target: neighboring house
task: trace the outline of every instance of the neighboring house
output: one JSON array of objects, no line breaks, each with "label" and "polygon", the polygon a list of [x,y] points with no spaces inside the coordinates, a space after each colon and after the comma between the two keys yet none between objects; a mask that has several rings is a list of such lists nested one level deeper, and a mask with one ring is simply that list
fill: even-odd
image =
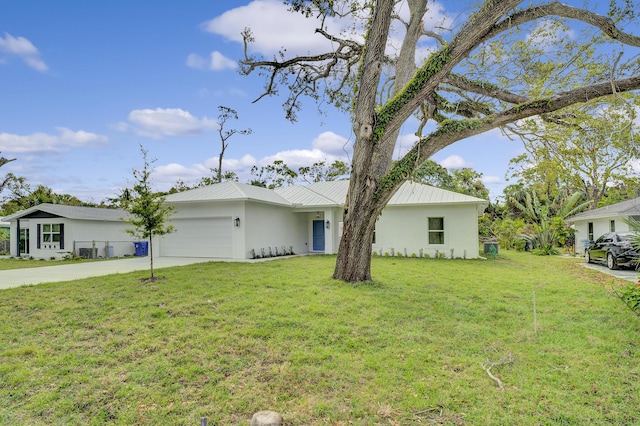
[{"label": "neighboring house", "polygon": [[633,219],[640,220],[640,197],[630,200],[607,206],[588,211],[566,218],[565,222],[572,224],[575,230],[576,253],[581,254],[585,254],[585,249],[588,244],[607,232],[627,232],[631,230],[625,220]]},{"label": "neighboring house", "polygon": [[[160,239],[159,254],[163,256],[208,257],[242,259],[280,254],[284,252],[333,254],[337,252],[342,229],[342,217],[349,181],[331,181],[302,186],[291,186],[274,190],[233,182],[225,182],[169,195],[165,200],[176,208],[171,220],[177,231]],[[390,201],[377,222],[373,250],[379,253],[435,256],[439,254],[447,257],[478,258],[478,216],[482,214],[488,201],[416,183],[406,182]]]},{"label": "neighboring house", "polygon": [[123,210],[99,208],[70,206],[44,203],[2,218],[10,224],[10,255],[14,257],[25,256],[41,259],[61,258],[72,252],[82,256],[92,258],[130,255],[135,253],[135,248],[132,237],[124,231],[127,225],[122,219],[127,215]]}]

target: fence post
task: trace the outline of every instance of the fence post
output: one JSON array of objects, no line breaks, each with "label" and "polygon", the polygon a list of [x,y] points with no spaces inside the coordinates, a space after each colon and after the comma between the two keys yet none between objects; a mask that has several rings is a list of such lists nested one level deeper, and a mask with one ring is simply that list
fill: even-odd
[{"label": "fence post", "polygon": [[95,253],[95,246],[96,241],[94,240],[92,240],[92,249],[90,257],[91,259],[95,259],[94,255]]},{"label": "fence post", "polygon": [[105,258],[108,259],[109,257],[109,241],[106,241],[105,244]]}]

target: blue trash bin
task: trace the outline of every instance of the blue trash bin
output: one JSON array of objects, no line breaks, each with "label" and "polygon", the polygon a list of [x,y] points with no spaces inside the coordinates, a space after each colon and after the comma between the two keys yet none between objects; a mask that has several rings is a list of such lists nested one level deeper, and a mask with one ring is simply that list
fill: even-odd
[{"label": "blue trash bin", "polygon": [[144,241],[140,242],[134,242],[135,252],[135,256],[147,256],[148,254],[148,242]]}]

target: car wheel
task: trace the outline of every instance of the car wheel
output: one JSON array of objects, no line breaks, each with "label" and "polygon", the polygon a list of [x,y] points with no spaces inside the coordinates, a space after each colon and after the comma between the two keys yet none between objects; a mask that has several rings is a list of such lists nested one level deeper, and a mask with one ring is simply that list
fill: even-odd
[{"label": "car wheel", "polygon": [[607,267],[612,270],[617,269],[617,265],[614,257],[612,253],[608,253],[607,256]]},{"label": "car wheel", "polygon": [[592,263],[592,260],[590,256],[590,253],[587,251],[585,255],[585,259],[586,263]]}]

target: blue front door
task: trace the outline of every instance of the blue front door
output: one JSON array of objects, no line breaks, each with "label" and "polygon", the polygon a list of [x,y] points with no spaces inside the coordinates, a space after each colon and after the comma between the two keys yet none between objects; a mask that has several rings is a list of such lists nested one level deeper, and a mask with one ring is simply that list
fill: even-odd
[{"label": "blue front door", "polygon": [[325,247],[325,235],[324,220],[313,220],[313,251],[324,251]]}]

